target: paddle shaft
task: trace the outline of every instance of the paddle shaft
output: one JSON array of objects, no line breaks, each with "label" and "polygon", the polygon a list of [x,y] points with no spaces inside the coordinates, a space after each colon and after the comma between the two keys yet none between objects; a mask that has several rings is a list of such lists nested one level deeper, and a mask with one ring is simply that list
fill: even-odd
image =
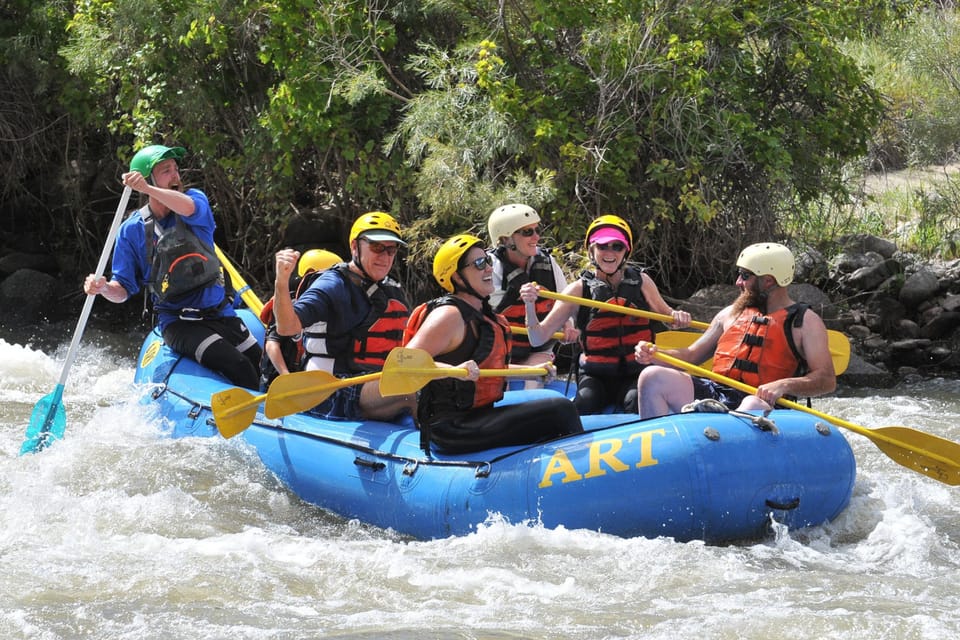
[{"label": "paddle shaft", "polygon": [[[539,295],[544,298],[559,300],[612,312],[655,320],[667,323],[673,323],[672,316],[613,304],[540,289]],[[841,333],[828,330],[828,339],[835,368],[838,374],[846,370],[849,362],[850,351],[849,340]],[[689,326],[696,329],[705,330],[709,328],[710,324],[699,321],[691,321]]]},{"label": "paddle shaft", "polygon": [[[931,470],[927,471],[920,467],[908,464],[910,456],[916,454],[944,464],[951,469],[957,469],[958,461],[912,443],[913,445],[875,430],[852,423],[784,398],[779,398],[777,403],[785,407],[805,412],[866,437],[872,441],[882,443],[896,449],[899,456],[895,457],[880,446],[881,450],[897,462],[907,467],[939,480],[944,481]],[[697,366],[655,350],[652,355],[661,361],[713,380],[752,395],[756,393],[756,388],[718,373]],[[918,431],[917,435],[923,437],[934,445],[956,448],[956,444]]]},{"label": "paddle shaft", "polygon": [[234,288],[253,313],[259,316],[264,305],[256,295],[252,288],[247,284],[238,271],[225,254],[219,247],[215,245],[215,251],[218,258],[231,279],[233,283]]},{"label": "paddle shaft", "polygon": [[[516,377],[543,376],[548,375],[547,370],[542,367],[531,367],[527,368],[499,369],[479,369],[479,377]],[[426,375],[439,378],[442,377],[452,377],[465,378],[469,376],[469,372],[466,368],[416,367],[409,367],[402,370],[404,374],[415,375]]]},{"label": "paddle shaft", "polygon": [[[567,302],[583,306],[592,307],[602,310],[655,320],[670,324],[676,320],[671,316],[630,307],[626,307],[609,303],[540,289],[539,294],[542,297]],[[697,329],[704,330],[708,329],[710,324],[698,321],[691,321],[689,326]]]},{"label": "paddle shaft", "polygon": [[[527,336],[529,332],[527,328],[514,325],[510,325],[510,331],[515,334]],[[552,339],[561,340],[565,337],[563,332],[555,332],[551,337]]]},{"label": "paddle shaft", "polygon": [[[124,189],[96,268],[95,275],[98,279],[103,276],[122,218],[132,192],[131,188],[127,186]],[[92,309],[96,294],[87,295],[70,345],[65,363],[60,377],[59,384],[64,385],[71,367],[76,357],[80,340],[85,329],[86,324]]]}]

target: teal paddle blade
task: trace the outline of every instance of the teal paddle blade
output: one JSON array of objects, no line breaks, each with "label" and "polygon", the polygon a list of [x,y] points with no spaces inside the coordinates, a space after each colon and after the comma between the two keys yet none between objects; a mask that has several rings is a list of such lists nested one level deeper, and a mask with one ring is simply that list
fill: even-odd
[{"label": "teal paddle blade", "polygon": [[61,401],[65,385],[59,384],[55,390],[37,402],[32,413],[30,422],[26,430],[25,439],[20,451],[20,455],[40,451],[55,440],[63,438],[66,425],[66,413]]}]

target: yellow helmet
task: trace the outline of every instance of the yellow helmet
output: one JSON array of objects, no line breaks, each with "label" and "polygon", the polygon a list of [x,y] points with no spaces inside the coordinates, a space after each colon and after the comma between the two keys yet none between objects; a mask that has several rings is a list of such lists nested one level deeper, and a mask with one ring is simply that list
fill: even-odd
[{"label": "yellow helmet", "polygon": [[780,286],[787,286],[793,281],[795,266],[795,259],[791,251],[784,245],[770,242],[753,244],[743,249],[737,260],[736,265],[757,275],[772,275]]},{"label": "yellow helmet", "polygon": [[298,264],[298,274],[301,278],[309,272],[318,271],[323,271],[343,261],[341,257],[334,253],[326,250],[318,249],[312,249],[305,252],[300,258]]},{"label": "yellow helmet", "polygon": [[450,238],[444,242],[438,250],[433,261],[433,275],[440,286],[447,292],[454,292],[454,286],[452,279],[453,274],[457,272],[460,258],[475,245],[483,245],[483,241],[476,237],[468,234],[460,234]]},{"label": "yellow helmet", "polygon": [[349,242],[350,246],[359,237],[364,237],[371,241],[393,241],[403,245],[408,244],[402,239],[400,226],[392,216],[384,212],[375,211],[366,213],[357,218],[353,224],[349,236]]},{"label": "yellow helmet", "polygon": [[628,253],[633,249],[633,237],[632,232],[628,224],[621,218],[615,215],[606,214],[598,217],[589,225],[585,236],[584,248],[588,250],[591,240],[591,236],[600,229],[608,228],[614,231],[620,231],[618,235],[622,235],[628,246]]},{"label": "yellow helmet", "polygon": [[492,212],[488,219],[488,229],[493,245],[497,245],[501,237],[508,237],[523,227],[540,222],[540,217],[534,209],[526,205],[520,204],[507,204],[499,207]]}]

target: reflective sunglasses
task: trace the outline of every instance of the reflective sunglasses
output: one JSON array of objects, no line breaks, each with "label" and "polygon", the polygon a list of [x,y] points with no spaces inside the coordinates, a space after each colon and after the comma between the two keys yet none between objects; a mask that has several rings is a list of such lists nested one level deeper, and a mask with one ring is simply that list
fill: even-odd
[{"label": "reflective sunglasses", "polygon": [[751,278],[755,276],[755,274],[749,271],[741,269],[738,269],[736,272],[737,279],[742,279],[743,281],[747,281]]},{"label": "reflective sunglasses", "polygon": [[394,257],[399,249],[399,245],[388,246],[380,242],[375,241],[371,241],[365,238],[361,238],[366,242],[370,249],[375,254],[381,254],[385,252],[389,257]]},{"label": "reflective sunglasses", "polygon": [[623,242],[615,241],[610,243],[594,244],[600,251],[604,251],[611,250],[615,252],[620,252],[626,250],[626,246]]},{"label": "reflective sunglasses", "polygon": [[468,262],[468,264],[472,264],[478,271],[484,271],[488,267],[492,267],[493,263],[492,257],[488,254],[483,254],[485,255],[474,260]]},{"label": "reflective sunglasses", "polygon": [[530,228],[525,228],[515,232],[523,237],[531,237],[536,234],[537,235],[541,235],[541,228],[538,226]]}]

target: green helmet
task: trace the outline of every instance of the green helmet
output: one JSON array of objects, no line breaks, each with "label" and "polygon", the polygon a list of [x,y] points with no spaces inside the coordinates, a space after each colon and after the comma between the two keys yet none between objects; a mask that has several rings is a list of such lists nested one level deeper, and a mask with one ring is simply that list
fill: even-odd
[{"label": "green helmet", "polygon": [[152,171],[156,164],[168,158],[181,159],[186,153],[186,149],[182,147],[169,147],[162,145],[150,145],[142,149],[135,154],[130,163],[130,170],[139,172],[146,178],[150,178]]}]

